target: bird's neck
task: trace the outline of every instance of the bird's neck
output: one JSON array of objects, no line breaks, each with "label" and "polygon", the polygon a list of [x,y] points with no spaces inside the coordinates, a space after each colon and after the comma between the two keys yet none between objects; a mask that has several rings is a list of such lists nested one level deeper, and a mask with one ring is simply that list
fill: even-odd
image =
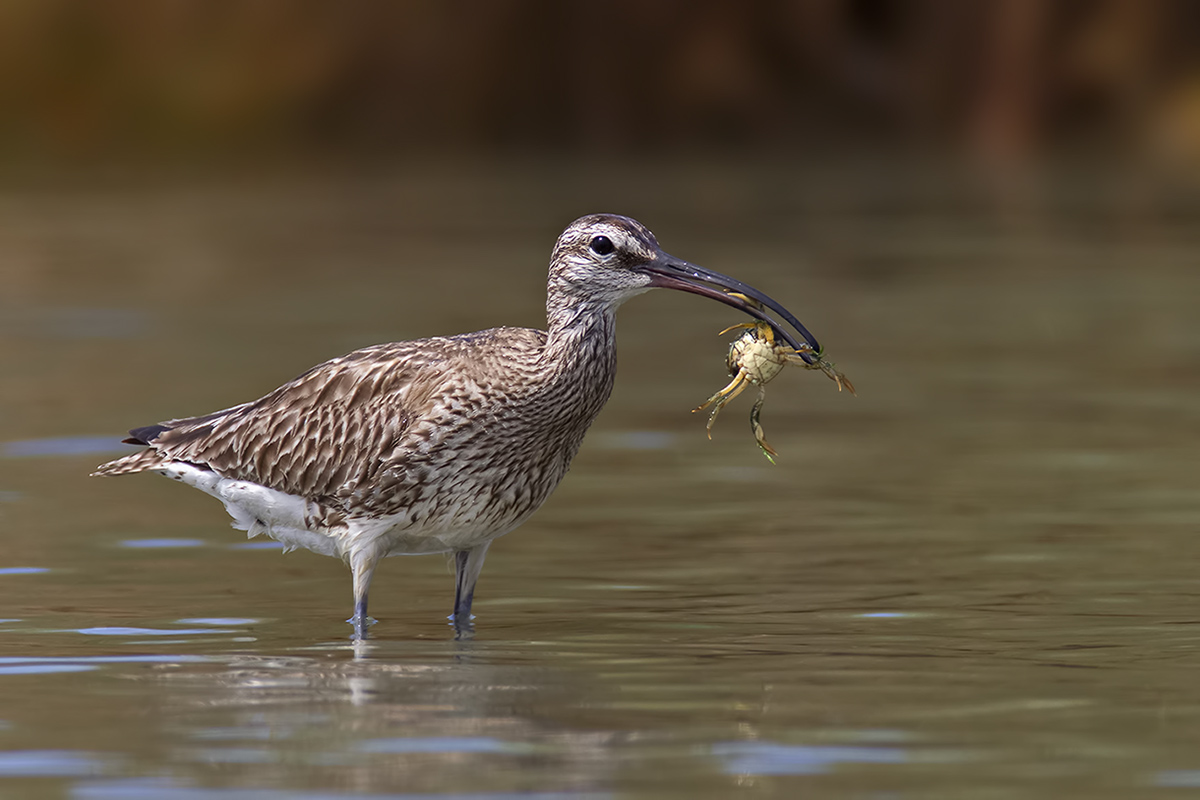
[{"label": "bird's neck", "polygon": [[547,304],[548,339],[543,353],[551,380],[561,392],[568,405],[578,405],[580,411],[590,418],[595,416],[608,398],[614,382],[616,365],[615,305],[588,299],[572,298],[552,292]]}]

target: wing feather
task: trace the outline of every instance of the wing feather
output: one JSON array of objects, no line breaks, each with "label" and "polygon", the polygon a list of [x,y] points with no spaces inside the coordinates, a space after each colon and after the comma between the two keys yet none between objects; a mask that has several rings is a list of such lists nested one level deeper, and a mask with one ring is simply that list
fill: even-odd
[{"label": "wing feather", "polygon": [[250,481],[291,494],[318,500],[335,494],[348,483],[368,478],[384,456],[387,444],[396,442],[429,402],[429,389],[439,384],[446,370],[443,355],[426,340],[369,347],[320,364],[256,401],[200,417],[174,420],[130,432],[150,449],[101,467],[98,474],[116,474],[153,468],[169,461],[183,461],[212,469],[224,477]]},{"label": "wing feather", "polygon": [[255,402],[198,428],[183,423],[155,439],[150,445],[167,457],[203,464],[226,477],[250,481],[291,494],[316,499],[332,497],[347,485],[368,479],[386,455],[384,444],[396,441],[428,405],[428,393],[420,391],[421,387],[439,383],[445,372],[443,360],[417,342],[368,348],[320,365]]},{"label": "wing feather", "polygon": [[[389,469],[394,476],[404,455],[405,435],[437,405],[458,402],[464,387],[450,384],[503,385],[514,364],[535,365],[545,344],[546,334],[532,329],[500,328],[469,334],[388,344],[362,349],[318,365],[260,399],[200,417],[173,420],[132,430],[132,438],[147,445],[147,449],[101,466],[95,474],[114,475],[154,469],[175,460],[213,470],[223,477],[249,481],[333,507],[378,494],[380,474]],[[402,487],[388,484],[388,493],[402,494]]]}]

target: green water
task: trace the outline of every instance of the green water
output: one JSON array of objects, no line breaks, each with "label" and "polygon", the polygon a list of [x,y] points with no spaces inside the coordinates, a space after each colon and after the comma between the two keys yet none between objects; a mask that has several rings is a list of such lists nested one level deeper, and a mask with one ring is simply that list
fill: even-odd
[{"label": "green water", "polygon": [[[1024,183],[881,165],[692,165],[584,168],[528,163],[244,179],[8,189],[0,202],[0,797],[181,800],[370,797],[1147,797],[1200,786],[1200,485],[1196,443],[1200,428],[1200,230],[1196,192],[1149,178],[1063,174]],[[476,595],[477,636],[457,642],[448,626],[453,574],[441,556],[388,560],[372,587],[373,641],[349,645],[350,576],[336,560],[248,544],[213,499],[155,476],[88,479],[126,428],[248,401],[321,360],[375,342],[541,321],[545,262],[558,229],[590,211],[627,212],[653,227],[668,252],[753,283],[796,311],[860,391],[853,399],[819,374],[790,369],[769,387],[762,423],[780,458],[772,468],[753,445],[745,396],[724,410],[709,442],[694,407],[725,383],[722,328],[741,320],[733,310],[688,294],[652,292],[621,309],[618,387],[563,485],[531,522],[493,546]]]}]

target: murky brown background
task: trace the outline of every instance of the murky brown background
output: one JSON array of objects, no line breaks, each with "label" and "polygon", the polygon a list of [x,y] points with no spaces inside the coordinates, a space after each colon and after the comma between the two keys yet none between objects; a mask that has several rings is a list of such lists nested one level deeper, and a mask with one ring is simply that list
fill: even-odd
[{"label": "murky brown background", "polygon": [[[943,166],[848,161],[831,165],[740,162],[593,164],[535,160],[413,166],[234,179],[92,177],[6,188],[0,207],[0,797],[144,798],[549,797],[1145,797],[1200,785],[1200,471],[1200,349],[1197,196],[1166,179],[1070,168],[1029,176],[968,174]],[[754,447],[743,397],[722,412],[710,443],[693,408],[725,382],[721,328],[740,320],[732,310],[693,296],[655,292],[622,309],[618,387],[564,484],[534,520],[493,547],[478,590],[476,639],[455,642],[447,622],[454,582],[442,557],[390,559],[372,591],[373,641],[349,646],[350,576],[338,561],[246,543],[214,500],[154,476],[88,479],[126,428],[250,400],[322,359],[375,342],[542,321],[544,265],[556,232],[576,215],[599,210],[633,214],[653,228],[668,251],[755,284],[794,309],[860,390],[853,399],[818,374],[792,369],[770,386],[762,422],[781,457],[773,468]]]}]

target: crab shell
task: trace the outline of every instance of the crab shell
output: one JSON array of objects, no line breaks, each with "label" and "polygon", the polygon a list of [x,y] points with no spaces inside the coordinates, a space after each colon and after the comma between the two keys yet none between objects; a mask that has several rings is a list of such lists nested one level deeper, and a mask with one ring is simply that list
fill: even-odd
[{"label": "crab shell", "polygon": [[788,348],[776,344],[770,334],[769,328],[765,337],[757,326],[748,330],[731,344],[727,360],[729,374],[734,377],[743,374],[745,378],[755,385],[764,385],[773,379],[788,362],[787,358]]}]

